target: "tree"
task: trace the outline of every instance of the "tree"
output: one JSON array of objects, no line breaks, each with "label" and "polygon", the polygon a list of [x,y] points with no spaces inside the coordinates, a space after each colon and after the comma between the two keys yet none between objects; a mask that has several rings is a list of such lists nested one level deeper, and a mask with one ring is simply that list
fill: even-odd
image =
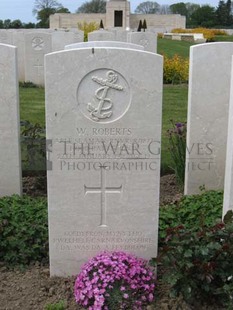
[{"label": "tree", "polygon": [[13,20],[11,23],[10,28],[16,29],[23,28],[23,22],[22,24],[21,20],[17,19],[18,20]]},{"label": "tree", "polygon": [[217,20],[218,25],[225,26],[231,26],[233,22],[232,9],[232,5],[230,0],[227,0],[226,4],[223,0],[220,0],[218,6],[216,10]]},{"label": "tree", "polygon": [[36,15],[37,20],[39,21],[38,26],[41,27],[45,28],[49,27],[49,17],[51,14],[60,13],[69,13],[69,10],[63,7],[60,3],[55,0],[35,0],[35,2],[33,10],[33,14]]},{"label": "tree", "polygon": [[106,0],[90,0],[92,1],[88,1],[81,5],[76,11],[76,13],[106,13]]},{"label": "tree", "polygon": [[175,4],[174,4],[170,6],[170,11],[171,9],[172,14],[179,14],[183,16],[186,16],[186,18],[188,14],[187,14],[188,12],[186,6],[184,2],[180,2]]},{"label": "tree", "polygon": [[216,15],[215,8],[211,6],[207,5],[204,5],[199,8],[192,14],[190,20],[191,18],[192,26],[194,26],[211,27],[215,26],[216,22]]},{"label": "tree", "polygon": [[164,5],[160,5],[159,12],[159,14],[163,15],[170,14],[171,13],[170,6],[165,4]]},{"label": "tree", "polygon": [[154,14],[158,12],[159,12],[160,5],[157,2],[147,1],[145,2],[144,2],[138,5],[136,9],[135,8],[135,13],[140,14]]}]

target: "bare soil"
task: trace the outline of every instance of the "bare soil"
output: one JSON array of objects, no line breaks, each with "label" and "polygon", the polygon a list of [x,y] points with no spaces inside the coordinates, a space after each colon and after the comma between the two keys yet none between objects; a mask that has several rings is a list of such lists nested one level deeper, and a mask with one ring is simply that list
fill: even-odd
[{"label": "bare soil", "polygon": [[[25,271],[13,270],[9,270],[3,265],[5,264],[0,265],[0,310],[41,310],[46,309],[46,305],[57,303],[62,300],[65,302],[65,309],[69,310],[82,309],[75,302],[73,292],[75,277],[65,278],[58,278],[56,277],[50,278],[49,273],[49,266],[42,265],[38,262],[37,264],[28,267]],[[169,287],[166,286],[159,282],[157,289],[156,303],[152,306],[148,307],[148,310],[156,309],[165,310],[185,310],[198,309],[189,307],[182,299],[173,299],[169,298]],[[176,203],[182,196],[180,189],[177,185],[174,175],[166,175],[161,178],[161,205],[169,203]],[[24,193],[34,196],[46,196],[46,177],[26,177],[23,182],[24,186]],[[201,310],[207,309],[211,310],[218,309],[213,307],[209,308],[201,306],[197,308]],[[157,273],[161,273],[159,269]]]}]

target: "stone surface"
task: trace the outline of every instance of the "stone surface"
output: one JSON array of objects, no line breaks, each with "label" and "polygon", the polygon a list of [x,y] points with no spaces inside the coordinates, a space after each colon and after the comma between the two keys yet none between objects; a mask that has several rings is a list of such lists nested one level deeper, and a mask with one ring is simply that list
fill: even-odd
[{"label": "stone surface", "polygon": [[228,129],[227,139],[226,156],[225,176],[224,189],[223,212],[223,217],[229,210],[233,210],[233,138],[232,140],[233,134],[233,69],[232,67],[231,74],[231,78],[230,97],[229,108]]},{"label": "stone surface", "polygon": [[52,34],[52,51],[58,51],[63,50],[66,45],[81,42],[83,42],[84,38],[84,35],[82,31],[78,32],[69,31],[65,31],[57,30],[59,31],[54,31]]},{"label": "stone surface", "polygon": [[160,166],[161,115],[162,95],[162,57],[155,54],[130,49],[100,48],[93,50],[88,48],[65,51],[46,55],[46,98],[47,138],[52,147],[49,158],[48,185],[50,264],[51,275],[65,276],[78,273],[81,265],[93,256],[103,250],[123,250],[148,259],[157,255],[157,242]]},{"label": "stone surface", "polygon": [[112,33],[112,32],[101,29],[102,30],[98,30],[88,33],[88,41],[114,41],[115,39],[114,33]]},{"label": "stone surface", "polygon": [[0,44],[0,95],[0,104],[1,108],[0,119],[0,196],[6,196],[14,194],[22,194],[21,168],[21,155],[20,150],[19,127],[19,98],[18,89],[17,68],[16,47],[8,45]]},{"label": "stone surface", "polygon": [[189,89],[187,129],[186,173],[185,174],[185,194],[194,194],[200,192],[199,186],[205,186],[205,190],[210,190],[223,189],[224,185],[225,163],[226,153],[227,133],[229,106],[230,83],[231,73],[231,57],[233,54],[233,43],[211,43],[192,46],[190,50],[190,66]]},{"label": "stone surface", "polygon": [[25,65],[25,82],[33,82],[34,84],[44,86],[44,55],[52,51],[52,41],[50,33],[40,32],[33,32],[29,33],[25,33],[25,60],[26,58]]},{"label": "stone surface", "polygon": [[149,32],[132,32],[128,34],[128,42],[144,46],[144,50],[147,51],[155,53],[157,53],[157,36],[155,33]]},{"label": "stone surface", "polygon": [[76,43],[65,46],[65,49],[84,48],[90,47],[91,48],[100,47],[104,47],[108,48],[109,47],[124,48],[142,50],[144,50],[144,47],[140,45],[130,43],[113,41],[89,41],[91,42]]}]

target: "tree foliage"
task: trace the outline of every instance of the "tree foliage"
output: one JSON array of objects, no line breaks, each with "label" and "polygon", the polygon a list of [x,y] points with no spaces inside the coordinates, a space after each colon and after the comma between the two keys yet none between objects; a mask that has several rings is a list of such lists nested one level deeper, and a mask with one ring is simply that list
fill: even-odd
[{"label": "tree foliage", "polygon": [[216,13],[214,7],[207,5],[203,5],[194,12],[191,16],[191,18],[192,26],[211,27],[215,26],[216,22]]},{"label": "tree foliage", "polygon": [[220,0],[216,11],[217,19],[219,25],[224,26],[232,26],[233,22],[232,9],[232,5],[231,0],[227,0],[226,2],[222,0]]},{"label": "tree foliage", "polygon": [[76,13],[105,13],[106,11],[106,0],[89,0],[91,1],[87,1],[83,4],[77,9]]},{"label": "tree foliage", "polygon": [[48,28],[49,26],[49,16],[56,13],[70,13],[68,9],[64,8],[58,1],[54,0],[35,0],[35,2],[33,10],[33,14],[36,15],[37,20],[39,21],[38,26],[44,28]]},{"label": "tree foliage", "polygon": [[157,2],[150,1],[147,1],[140,3],[135,10],[135,13],[140,14],[154,14],[159,12],[160,6]]}]

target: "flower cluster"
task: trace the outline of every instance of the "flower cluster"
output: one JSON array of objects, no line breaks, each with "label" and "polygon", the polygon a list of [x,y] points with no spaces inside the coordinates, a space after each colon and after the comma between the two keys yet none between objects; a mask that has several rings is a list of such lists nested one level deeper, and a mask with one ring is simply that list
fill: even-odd
[{"label": "flower cluster", "polygon": [[139,310],[150,303],[154,300],[155,280],[155,275],[145,260],[141,259],[129,254],[122,252],[103,252],[90,260],[83,266],[81,271],[76,280],[74,290],[76,302],[85,308],[91,310],[97,310],[132,309]]},{"label": "flower cluster", "polygon": [[189,60],[182,57],[176,54],[171,58],[170,58],[165,55],[164,56],[164,65],[163,80],[165,84],[175,84],[186,83],[188,82],[189,72]]}]

